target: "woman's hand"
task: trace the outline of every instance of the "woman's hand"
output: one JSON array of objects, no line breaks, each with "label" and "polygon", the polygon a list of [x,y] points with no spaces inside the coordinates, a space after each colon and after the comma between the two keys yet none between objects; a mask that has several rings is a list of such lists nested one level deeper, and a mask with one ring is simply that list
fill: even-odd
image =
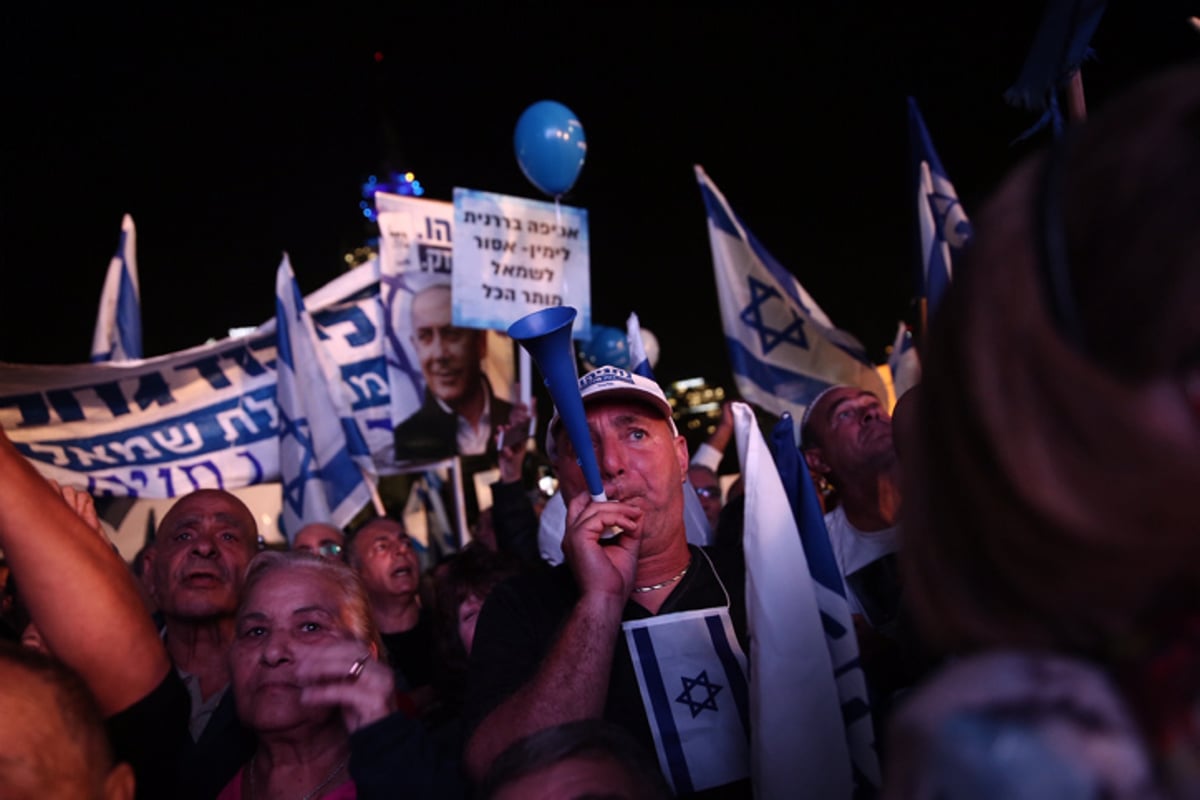
[{"label": "woman's hand", "polygon": [[377,660],[369,645],[354,639],[348,639],[324,646],[313,648],[297,661],[296,676],[303,686],[300,696],[301,703],[312,706],[336,706],[340,708],[348,733],[352,732],[381,719],[397,710],[393,671]]}]

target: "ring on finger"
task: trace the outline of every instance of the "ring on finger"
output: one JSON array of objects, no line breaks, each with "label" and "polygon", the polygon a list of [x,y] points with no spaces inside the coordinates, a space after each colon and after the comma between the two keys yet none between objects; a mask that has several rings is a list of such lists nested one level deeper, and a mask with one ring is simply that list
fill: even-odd
[{"label": "ring on finger", "polygon": [[350,681],[356,681],[360,676],[364,670],[366,664],[370,657],[369,654],[362,656],[354,661],[350,667],[348,673],[348,677]]}]

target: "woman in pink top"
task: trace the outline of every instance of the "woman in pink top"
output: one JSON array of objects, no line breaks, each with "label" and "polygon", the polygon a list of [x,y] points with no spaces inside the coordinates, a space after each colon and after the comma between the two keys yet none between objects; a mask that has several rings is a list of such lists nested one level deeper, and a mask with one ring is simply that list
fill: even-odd
[{"label": "woman in pink top", "polygon": [[434,779],[436,758],[419,722],[397,712],[392,670],[378,659],[383,651],[361,582],[347,565],[301,553],[266,552],[257,556],[249,566],[230,659],[233,689],[238,716],[257,739],[256,753],[219,795],[219,800],[258,800],[279,797],[334,800],[373,796],[453,796],[461,792],[451,774],[449,784]]}]

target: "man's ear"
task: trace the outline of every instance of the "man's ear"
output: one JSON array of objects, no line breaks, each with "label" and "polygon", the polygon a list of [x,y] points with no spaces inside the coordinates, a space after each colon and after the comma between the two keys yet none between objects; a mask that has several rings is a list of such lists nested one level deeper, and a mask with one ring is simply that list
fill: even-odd
[{"label": "man's ear", "polygon": [[826,476],[831,472],[831,468],[824,460],[822,450],[816,446],[802,451],[806,462],[810,470]]},{"label": "man's ear", "polygon": [[109,773],[105,780],[104,793],[105,800],[134,800],[136,786],[134,773],[129,763],[121,762],[115,765]]},{"label": "man's ear", "polygon": [[690,464],[689,462],[688,449],[686,438],[678,434],[675,438],[675,446],[677,458],[682,476],[686,480]]}]

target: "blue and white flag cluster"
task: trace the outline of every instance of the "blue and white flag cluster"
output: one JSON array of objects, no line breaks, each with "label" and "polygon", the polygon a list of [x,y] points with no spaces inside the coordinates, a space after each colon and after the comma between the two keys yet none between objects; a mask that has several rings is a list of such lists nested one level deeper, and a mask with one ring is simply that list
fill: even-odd
[{"label": "blue and white flag cluster", "polygon": [[717,291],[732,369],[740,397],[779,417],[786,411],[799,419],[810,400],[834,383],[859,386],[884,399],[887,395],[883,382],[858,340],[835,326],[790,272],[775,260],[750,233],[700,166],[694,167],[705,204]]},{"label": "blue and white flag cluster", "polygon": [[920,247],[920,295],[927,300],[928,314],[931,318],[952,278],[952,260],[959,255],[969,242],[972,230],[966,214],[934,148],[923,119],[915,100],[908,97],[910,137],[914,175],[916,210]]},{"label": "blue and white flag cluster", "polygon": [[124,362],[143,358],[139,284],[136,260],[136,233],[131,215],[125,214],[122,221],[120,241],[116,253],[111,260],[102,291],[96,322],[91,352],[91,362]]},{"label": "blue and white flag cluster", "polygon": [[314,324],[306,308],[287,256],[278,267],[276,284],[277,354],[277,401],[279,420],[279,467],[283,493],[283,530],[290,539],[304,523],[325,521],[339,527],[346,524],[371,501],[371,486],[366,482],[375,478],[370,450],[342,392],[341,377],[331,359],[324,352]]},{"label": "blue and white flag cluster", "polygon": [[[782,480],[749,405],[736,402],[733,407],[737,448],[745,484],[744,537],[747,613],[750,636],[751,774],[757,797],[852,798],[859,754],[852,761],[840,684],[841,674],[854,666],[839,649],[836,663],[827,642],[825,607],[817,597],[829,600],[829,591],[815,583]],[[848,615],[835,618],[855,641]]]},{"label": "blue and white flag cluster", "polygon": [[853,772],[855,796],[873,796],[881,786],[881,771],[875,747],[875,737],[865,676],[860,663],[858,644],[842,575],[834,554],[815,487],[796,447],[792,416],[786,414],[773,429],[770,443],[775,462],[789,505],[793,511],[808,567],[811,588],[815,596],[836,683]]},{"label": "blue and white flag cluster", "polygon": [[737,641],[727,609],[722,607],[667,614],[622,623],[661,767],[676,794],[688,794],[741,780],[749,775],[750,716],[745,657]]}]

